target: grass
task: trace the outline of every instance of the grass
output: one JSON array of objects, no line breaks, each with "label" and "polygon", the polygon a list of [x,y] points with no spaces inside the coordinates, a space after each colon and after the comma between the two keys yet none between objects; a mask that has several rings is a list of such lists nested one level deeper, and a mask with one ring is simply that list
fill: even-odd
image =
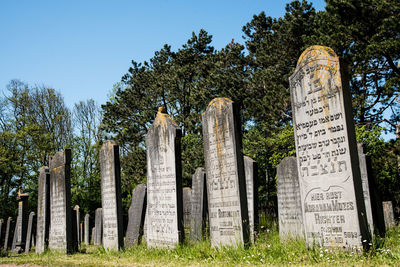
[{"label": "grass", "polygon": [[78,253],[68,255],[47,251],[41,255],[30,253],[20,255],[11,253],[0,258],[0,264],[22,264],[47,266],[174,266],[249,266],[270,265],[333,266],[400,266],[400,226],[391,229],[384,239],[378,238],[373,241],[373,247],[369,252],[363,253],[355,251],[331,250],[319,247],[307,248],[303,240],[291,240],[284,242],[280,241],[276,226],[261,232],[254,245],[247,248],[235,247],[225,247],[220,249],[212,248],[208,240],[194,244],[186,243],[172,250],[162,249],[148,249],[145,244],[125,249],[119,252],[108,252],[101,248],[94,246],[83,247]]}]

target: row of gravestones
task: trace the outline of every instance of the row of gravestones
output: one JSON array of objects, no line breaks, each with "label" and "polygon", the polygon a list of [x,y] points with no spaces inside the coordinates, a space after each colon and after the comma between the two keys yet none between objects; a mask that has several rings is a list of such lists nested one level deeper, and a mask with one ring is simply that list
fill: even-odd
[{"label": "row of gravestones", "polygon": [[346,74],[346,68],[340,61],[331,48],[320,46],[312,46],[304,51],[298,61],[295,72],[290,78],[290,85],[296,153],[297,158],[291,157],[283,159],[277,170],[277,187],[280,236],[284,239],[289,236],[296,237],[304,237],[309,245],[316,243],[328,247],[369,248],[372,234],[384,235],[385,225],[390,226],[394,224],[393,209],[390,202],[384,202],[384,209],[376,191],[371,174],[369,160],[363,152],[362,146],[357,147],[352,112],[351,97]]}]

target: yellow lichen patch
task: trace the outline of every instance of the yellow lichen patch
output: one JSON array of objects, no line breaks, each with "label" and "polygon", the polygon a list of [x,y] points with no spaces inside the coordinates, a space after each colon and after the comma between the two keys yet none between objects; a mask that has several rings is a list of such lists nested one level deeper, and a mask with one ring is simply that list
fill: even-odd
[{"label": "yellow lichen patch", "polygon": [[169,121],[173,124],[173,125],[178,126],[176,122],[172,119],[170,117],[167,113],[164,107],[160,107],[158,111],[155,119],[154,124],[155,127],[161,125],[162,128],[166,128],[168,120]]},{"label": "yellow lichen patch", "polygon": [[228,98],[224,97],[219,97],[221,98],[216,98],[212,100],[209,104],[209,106],[213,106],[219,110],[220,112],[224,106],[229,103],[230,103],[234,102]]},{"label": "yellow lichen patch", "polygon": [[338,58],[335,52],[330,48],[325,46],[315,45],[307,48],[301,55],[298,60],[297,64],[298,68],[301,65],[307,65],[310,61],[319,60],[333,60],[338,61]]}]

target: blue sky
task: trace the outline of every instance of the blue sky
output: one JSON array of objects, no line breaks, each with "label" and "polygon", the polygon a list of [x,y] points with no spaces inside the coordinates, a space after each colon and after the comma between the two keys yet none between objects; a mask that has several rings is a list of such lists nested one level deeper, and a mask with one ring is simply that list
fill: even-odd
[{"label": "blue sky", "polygon": [[[193,31],[197,33],[203,28],[213,35],[213,46],[219,50],[233,39],[243,44],[241,27],[251,20],[253,15],[265,11],[268,16],[279,17],[285,13],[286,0],[242,1],[231,0],[199,1],[131,1],[113,0],[79,1],[75,0],[65,1],[36,1],[2,0],[0,6],[0,91],[5,91],[6,86],[11,79],[19,79],[31,85],[44,85],[52,87],[61,92],[68,106],[72,108],[75,102],[92,98],[99,104],[105,103],[113,85],[127,72],[132,60],[140,62],[147,60],[167,42],[175,51],[190,38]],[[324,0],[312,1],[316,10],[323,10],[325,6]]]}]

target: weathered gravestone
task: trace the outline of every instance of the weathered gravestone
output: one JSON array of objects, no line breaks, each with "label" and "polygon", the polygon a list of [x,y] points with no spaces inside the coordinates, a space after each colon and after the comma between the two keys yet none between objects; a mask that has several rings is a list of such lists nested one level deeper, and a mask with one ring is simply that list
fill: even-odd
[{"label": "weathered gravestone", "polygon": [[79,246],[80,244],[80,236],[81,232],[80,225],[80,207],[77,205],[75,205],[73,209],[73,211],[75,214],[76,221],[74,222],[76,225],[76,236],[78,244]]},{"label": "weathered gravestone", "polygon": [[184,236],[183,219],[182,186],[181,175],[181,149],[180,145],[181,131],[179,127],[161,107],[157,113],[154,123],[150,128],[146,136],[147,158],[147,206],[148,210],[147,225],[147,241],[148,247],[174,247],[183,240]]},{"label": "weathered gravestone", "polygon": [[102,235],[103,227],[103,218],[102,208],[98,208],[95,212],[95,232],[94,241],[94,245],[100,245],[102,244],[102,240],[103,234]]},{"label": "weathered gravestone", "polygon": [[339,59],[331,48],[320,46],[312,46],[305,50],[299,58],[295,72],[290,78],[290,84],[294,127],[301,200],[303,209],[306,240],[309,246],[316,242],[328,247],[339,247],[356,248],[367,247],[370,242],[370,235],[368,231],[361,179],[352,113],[351,98],[346,77],[340,74],[345,68],[340,68]]},{"label": "weathered gravestone", "polygon": [[250,241],[254,243],[255,237],[257,231],[258,223],[258,196],[257,177],[258,167],[256,162],[252,159],[250,157],[244,156],[244,164],[246,183],[247,201],[248,207],[250,235]]},{"label": "weathered gravestone", "polygon": [[94,239],[95,239],[96,231],[95,227],[92,227],[91,234],[91,242],[89,243],[94,244],[95,244]]},{"label": "weathered gravestone", "polygon": [[202,240],[205,233],[205,227],[208,210],[207,197],[206,176],[204,168],[198,167],[192,177],[192,190],[191,213],[192,211],[191,217],[190,240],[193,241],[198,241]]},{"label": "weathered gravestone", "polygon": [[34,220],[35,212],[30,212],[28,223],[26,237],[25,252],[26,253],[28,253],[30,251],[32,240],[32,234],[34,226]]},{"label": "weathered gravestone", "polygon": [[371,202],[370,197],[370,193],[368,179],[368,174],[366,158],[362,144],[358,143],[357,145],[359,161],[360,171],[362,183],[363,193],[365,205],[367,221],[368,221],[368,226],[372,234],[374,227],[372,212]]},{"label": "weathered gravestone", "polygon": [[89,223],[90,215],[88,214],[86,214],[84,218],[84,243],[85,245],[89,245],[90,241],[89,234],[89,230],[90,228]]},{"label": "weathered gravestone", "polygon": [[127,229],[126,233],[125,246],[133,246],[139,244],[141,240],[143,232],[143,227],[145,218],[146,206],[146,185],[142,184],[137,185],[132,194],[132,198],[131,205],[128,212],[129,218]]},{"label": "weathered gravestone", "polygon": [[184,224],[185,234],[189,232],[190,230],[191,209],[191,203],[192,193],[192,189],[188,187],[184,187],[183,190],[183,220]]},{"label": "weathered gravestone", "polygon": [[386,229],[388,229],[394,226],[395,226],[394,212],[393,208],[392,201],[385,201],[382,203],[383,207],[384,217],[385,225]]},{"label": "weathered gravestone", "polygon": [[290,238],[305,238],[304,233],[303,217],[300,194],[299,181],[296,158],[294,157],[287,157],[282,160],[277,168],[277,189],[278,207],[279,229],[279,235],[282,240]]},{"label": "weathered gravestone", "polygon": [[241,127],[238,107],[230,99],[224,98],[217,98],[211,101],[202,117],[204,148],[209,209],[210,235],[212,246],[235,245],[240,245],[247,244],[249,240],[249,226],[244,167],[242,150]]},{"label": "weathered gravestone", "polygon": [[28,194],[24,193],[23,194],[20,188],[19,191],[17,195],[18,207],[18,215],[15,228],[14,234],[14,238],[12,248],[13,252],[15,252],[19,253],[23,252],[25,248],[28,217],[28,206],[27,208],[28,202]]},{"label": "weathered gravestone", "polygon": [[119,151],[119,147],[113,140],[107,140],[102,146],[100,152],[101,185],[102,199],[103,225],[103,247],[107,250],[118,250],[123,247],[122,203],[121,196],[120,166]]},{"label": "weathered gravestone", "polygon": [[50,175],[48,167],[45,166],[40,168],[40,171],[38,185],[38,201],[37,218],[36,243],[35,252],[39,254],[44,252],[48,245],[49,234],[50,218]]},{"label": "weathered gravestone", "polygon": [[11,231],[12,225],[11,226],[12,218],[10,217],[9,216],[7,221],[6,228],[4,243],[3,250],[6,251],[8,250],[10,243],[11,235],[12,235],[10,231]]},{"label": "weathered gravestone", "polygon": [[77,249],[77,245],[75,241],[75,237],[73,235],[73,224],[76,222],[72,220],[71,197],[70,171],[71,155],[71,149],[67,149],[63,152],[58,152],[50,158],[50,219],[49,242],[49,250],[60,251],[66,253],[71,253]]}]

